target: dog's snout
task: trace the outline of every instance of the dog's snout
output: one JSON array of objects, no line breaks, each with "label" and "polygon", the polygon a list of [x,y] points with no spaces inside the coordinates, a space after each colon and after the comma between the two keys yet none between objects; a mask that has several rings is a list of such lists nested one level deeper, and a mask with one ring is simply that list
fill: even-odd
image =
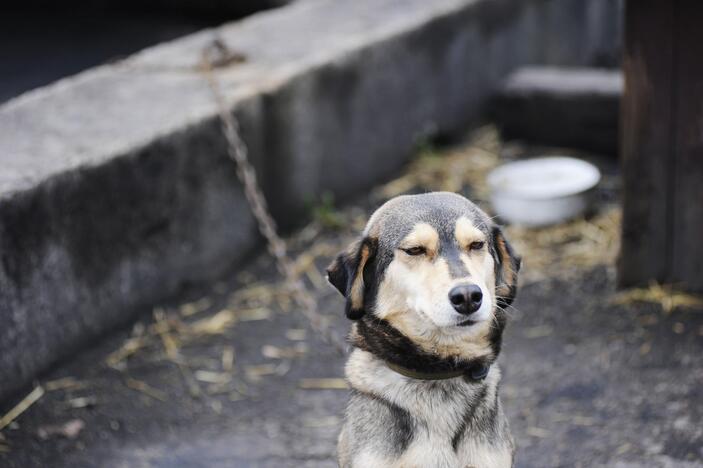
[{"label": "dog's snout", "polygon": [[483,295],[481,288],[479,286],[472,284],[461,284],[452,288],[449,293],[449,299],[453,307],[458,313],[467,315],[476,312],[480,307],[482,303]]}]

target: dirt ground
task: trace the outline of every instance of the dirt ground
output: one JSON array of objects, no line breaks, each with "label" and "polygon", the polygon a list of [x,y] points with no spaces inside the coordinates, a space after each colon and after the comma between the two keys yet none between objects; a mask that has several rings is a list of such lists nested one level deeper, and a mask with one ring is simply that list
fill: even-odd
[{"label": "dirt ground", "polygon": [[[0,467],[332,467],[336,441],[347,396],[342,377],[344,358],[312,331],[279,284],[270,258],[262,253],[247,266],[214,284],[185,290],[180,297],[142,312],[138,324],[104,338],[39,380],[44,394],[0,434]],[[618,245],[617,174],[612,160],[588,157],[600,165],[605,177],[598,191],[598,210],[587,218],[553,228],[532,230],[508,227],[507,234],[524,257],[521,285],[506,335],[500,361],[503,372],[502,397],[518,446],[517,467],[703,467],[703,310],[694,298],[657,286],[623,293],[616,291],[613,265]],[[320,311],[331,318],[334,331],[342,336],[348,328],[341,299],[319,274],[333,254],[353,238],[374,206],[398,193],[440,189],[459,191],[480,202],[487,201],[483,175],[501,161],[545,150],[501,143],[490,126],[474,133],[467,142],[441,151],[425,150],[401,177],[338,210],[328,200],[315,207],[315,221],[291,237],[300,272],[317,295]],[[25,395],[0,407],[1,417]]]}]

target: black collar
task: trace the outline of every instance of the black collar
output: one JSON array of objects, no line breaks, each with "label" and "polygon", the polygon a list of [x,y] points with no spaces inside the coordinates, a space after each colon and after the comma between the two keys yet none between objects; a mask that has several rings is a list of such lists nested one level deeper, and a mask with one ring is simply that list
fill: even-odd
[{"label": "black collar", "polygon": [[443,380],[460,377],[464,377],[472,381],[477,382],[484,380],[488,374],[490,366],[483,364],[477,364],[466,370],[458,370],[443,372],[422,372],[406,368],[390,362],[386,361],[386,365],[395,372],[409,378],[420,380],[426,380],[430,381]]},{"label": "black collar", "polygon": [[485,378],[492,363],[493,358],[480,358],[469,360],[463,360],[451,357],[444,357],[424,351],[400,332],[385,321],[376,319],[369,320],[365,317],[355,323],[351,337],[351,341],[354,346],[369,352],[382,360],[394,371],[409,378],[424,380],[439,380],[453,378],[461,376],[470,381],[480,381]]}]

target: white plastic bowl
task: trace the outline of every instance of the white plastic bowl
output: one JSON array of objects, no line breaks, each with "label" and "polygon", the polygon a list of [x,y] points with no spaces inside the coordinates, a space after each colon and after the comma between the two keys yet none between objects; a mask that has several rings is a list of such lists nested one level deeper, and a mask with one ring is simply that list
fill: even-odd
[{"label": "white plastic bowl", "polygon": [[544,157],[505,164],[492,171],[488,176],[487,181],[491,191],[491,199],[495,212],[507,222],[529,226],[544,226],[565,221],[583,214],[590,207],[593,190],[601,179],[600,171],[592,164],[578,159],[567,157]]}]

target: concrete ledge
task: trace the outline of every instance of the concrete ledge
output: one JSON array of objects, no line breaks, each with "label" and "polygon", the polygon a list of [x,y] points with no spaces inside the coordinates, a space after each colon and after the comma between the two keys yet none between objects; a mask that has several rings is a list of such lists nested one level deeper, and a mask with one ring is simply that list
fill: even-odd
[{"label": "concrete ledge", "polygon": [[623,90],[623,79],[620,70],[587,68],[529,67],[518,70],[509,76],[497,96],[492,100],[491,111],[508,138],[521,138],[546,144],[575,147],[615,155],[618,149],[619,106]]},{"label": "concrete ledge", "polygon": [[540,0],[360,0],[352,2],[304,1],[144,51],[123,62],[94,69],[15,99],[0,108],[0,383],[0,399],[18,390],[53,362],[115,325],[129,321],[138,310],[176,292],[185,283],[209,280],[244,259],[260,242],[224,146],[207,87],[194,68],[203,46],[217,33],[228,45],[247,56],[247,62],[217,72],[233,111],[237,113],[275,214],[286,226],[301,218],[306,201],[327,189],[344,198],[392,174],[410,156],[415,138],[431,131],[454,132],[478,116],[478,108],[506,74],[527,62],[580,66],[617,55],[619,6],[618,1]]}]

